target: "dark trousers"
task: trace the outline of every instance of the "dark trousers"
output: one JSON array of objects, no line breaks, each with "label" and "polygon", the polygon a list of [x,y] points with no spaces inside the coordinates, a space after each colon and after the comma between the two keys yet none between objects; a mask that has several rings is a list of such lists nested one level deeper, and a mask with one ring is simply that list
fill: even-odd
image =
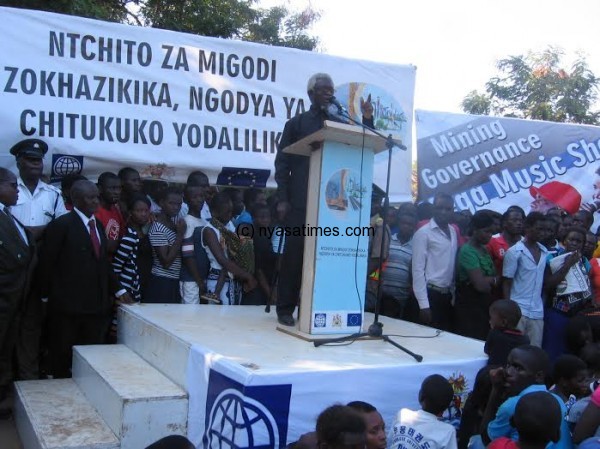
[{"label": "dark trousers", "polygon": [[[285,236],[285,245],[278,282],[277,302],[276,309],[278,315],[293,314],[293,313],[298,302],[302,278],[304,243],[304,237],[300,236]],[[305,211],[297,211],[291,222],[293,226],[302,226],[305,218]]]},{"label": "dark trousers", "polygon": [[381,314],[392,318],[399,319],[404,319],[404,311],[406,307],[408,302],[408,298],[399,299],[389,294],[383,293],[382,296]]},{"label": "dark trousers", "polygon": [[460,335],[485,341],[490,330],[489,323],[489,307],[491,303],[492,295],[478,292],[470,285],[458,285],[457,288],[455,306],[455,332]]},{"label": "dark trousers", "polygon": [[[16,350],[17,354],[18,372],[19,378],[23,380],[35,380],[40,378],[40,355],[41,351],[40,347],[43,329],[46,325],[46,304],[41,301],[41,294],[34,281],[26,298],[19,328],[19,332]],[[34,279],[38,278],[36,273]]]},{"label": "dark trousers", "polygon": [[259,287],[258,287],[248,292],[243,292],[242,296],[241,305],[265,305],[267,302],[267,297],[264,291]]},{"label": "dark trousers", "polygon": [[430,307],[432,318],[431,326],[446,331],[452,331],[453,318],[452,295],[451,293],[444,293],[428,288],[427,291]]},{"label": "dark trousers", "polygon": [[87,315],[73,314],[67,314],[60,311],[51,311],[50,318],[51,358],[52,371],[55,378],[66,378],[71,377],[72,355],[72,347],[75,345],[105,344],[111,316],[109,311],[103,314],[91,314]]},{"label": "dark trousers", "polygon": [[14,350],[16,345],[18,333],[19,315],[17,304],[10,298],[0,297],[0,401],[3,391],[7,390],[8,386],[13,379],[13,367],[12,363]]},{"label": "dark trousers", "polygon": [[181,303],[179,280],[175,279],[158,276],[151,274],[147,291],[143,299],[143,303],[171,303],[169,304]]}]

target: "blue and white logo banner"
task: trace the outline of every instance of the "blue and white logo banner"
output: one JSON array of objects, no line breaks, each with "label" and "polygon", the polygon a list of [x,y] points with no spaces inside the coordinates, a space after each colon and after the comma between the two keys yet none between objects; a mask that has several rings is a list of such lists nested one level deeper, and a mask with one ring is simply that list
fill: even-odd
[{"label": "blue and white logo banner", "polygon": [[[333,404],[361,400],[375,405],[381,413],[388,429],[401,407],[419,409],[418,394],[423,379],[432,374],[440,374],[448,379],[454,389],[454,399],[442,418],[457,426],[468,392],[472,389],[476,373],[486,362],[485,356],[479,359],[457,359],[452,363],[438,363],[428,362],[409,364],[363,365],[359,363],[350,367],[347,359],[341,360],[338,366],[346,365],[343,369],[336,368],[336,356],[330,353],[330,363],[319,362],[308,354],[304,365],[277,369],[265,367],[224,357],[198,345],[193,345],[188,359],[187,382],[189,398],[188,436],[198,449],[237,449],[248,448],[279,449],[296,440],[303,434],[314,430],[319,413]],[[438,351],[451,350],[442,344]]]}]

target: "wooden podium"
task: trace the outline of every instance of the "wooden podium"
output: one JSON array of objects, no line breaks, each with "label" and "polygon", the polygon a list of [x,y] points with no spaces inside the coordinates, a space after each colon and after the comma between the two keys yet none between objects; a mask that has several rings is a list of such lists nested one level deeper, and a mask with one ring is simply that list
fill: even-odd
[{"label": "wooden podium", "polygon": [[[364,315],[365,293],[367,270],[370,217],[374,154],[386,150],[385,140],[362,127],[326,121],[322,129],[306,137],[283,150],[287,153],[310,157],[304,251],[300,309],[298,328],[278,327],[283,331],[311,340],[314,335],[350,334],[361,330]],[[323,142],[319,149],[314,151],[315,143]]]}]

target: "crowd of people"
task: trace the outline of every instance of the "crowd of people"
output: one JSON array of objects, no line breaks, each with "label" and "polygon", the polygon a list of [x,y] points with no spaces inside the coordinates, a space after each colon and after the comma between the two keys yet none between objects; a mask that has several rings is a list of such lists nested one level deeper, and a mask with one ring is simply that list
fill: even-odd
[{"label": "crowd of people", "polygon": [[[456,211],[452,196],[440,193],[430,202],[384,207],[383,193],[373,185],[365,308],[373,310],[379,297],[382,315],[408,320],[484,341],[489,362],[480,372],[464,408],[459,431],[438,419],[452,401],[452,386],[440,375],[426,377],[418,395],[422,411],[400,410],[387,439],[382,419],[373,406],[358,402],[326,409],[316,422],[316,433],[301,438],[294,447],[457,447],[541,447],[550,442],[565,448],[595,435],[600,424],[600,342],[600,251],[596,234],[592,231],[593,213],[587,210],[568,211],[556,205],[526,214],[520,206],[509,206],[504,213]],[[79,174],[64,177],[60,189],[43,181],[43,159],[49,147],[40,139],[26,139],[12,146],[18,173],[0,169],[0,417],[11,413],[5,403],[12,379],[69,378],[73,345],[116,342],[118,306],[135,302],[222,305],[277,305],[278,321],[292,326],[299,296],[304,241],[297,235],[284,236],[272,230],[305,224],[308,159],[279,152],[275,164],[276,193],[255,188],[219,190],[202,171],[192,171],[183,186],[144,182],[131,166],[101,174],[94,182]],[[333,82],[326,74],[316,74],[307,84],[312,109],[287,122],[280,149],[321,128],[333,91]],[[364,123],[373,123],[372,110],[366,102],[361,102]]]},{"label": "crowd of people", "polygon": [[283,222],[286,211],[272,196],[267,200],[264,190],[253,188],[242,190],[228,188],[218,191],[201,170],[190,173],[185,185],[169,185],[164,182],[144,183],[135,169],[124,167],[116,173],[104,172],[94,183],[78,173],[62,179],[60,189],[43,181],[43,160],[48,145],[40,139],[27,139],[16,144],[11,150],[16,159],[18,174],[0,167],[0,415],[7,416],[9,411],[5,404],[12,379],[62,378],[71,376],[72,345],[116,342],[118,306],[135,302],[240,305],[264,305],[276,299],[274,278],[283,244],[265,234],[253,235],[241,229],[258,225],[266,230]]}]

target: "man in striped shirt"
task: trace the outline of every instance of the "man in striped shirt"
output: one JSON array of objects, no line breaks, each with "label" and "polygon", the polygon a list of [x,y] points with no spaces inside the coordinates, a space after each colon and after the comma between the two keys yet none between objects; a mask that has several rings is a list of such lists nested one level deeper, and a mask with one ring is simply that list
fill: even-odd
[{"label": "man in striped shirt", "polygon": [[416,214],[408,210],[405,211],[401,209],[398,216],[398,232],[391,236],[390,246],[382,281],[383,295],[382,313],[387,316],[400,319],[403,318],[404,309],[412,293],[411,267],[412,259],[412,240],[416,227],[417,219]]}]

